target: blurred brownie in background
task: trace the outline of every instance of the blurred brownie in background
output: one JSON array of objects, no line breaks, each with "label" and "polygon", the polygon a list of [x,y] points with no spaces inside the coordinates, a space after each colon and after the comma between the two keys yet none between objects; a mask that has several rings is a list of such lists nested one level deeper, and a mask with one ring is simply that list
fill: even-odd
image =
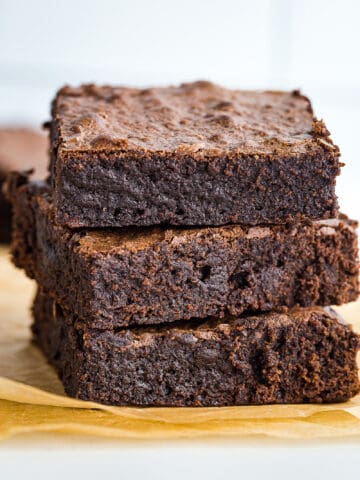
[{"label": "blurred brownie in background", "polygon": [[2,185],[6,176],[10,171],[34,169],[34,178],[43,178],[46,176],[47,164],[47,155],[48,143],[46,135],[39,131],[35,131],[27,128],[0,128],[0,242],[4,243],[10,241],[11,209],[2,192]]}]

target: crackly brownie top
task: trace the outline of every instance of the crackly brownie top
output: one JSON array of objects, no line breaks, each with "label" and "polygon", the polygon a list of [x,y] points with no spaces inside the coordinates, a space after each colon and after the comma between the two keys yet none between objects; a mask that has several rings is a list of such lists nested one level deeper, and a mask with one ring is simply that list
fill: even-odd
[{"label": "crackly brownie top", "polygon": [[117,330],[118,334],[125,335],[127,340],[137,341],[134,347],[139,347],[154,340],[156,336],[161,336],[165,332],[170,330],[173,338],[177,338],[178,334],[188,333],[184,340],[188,342],[196,341],[196,338],[205,340],[215,338],[221,333],[229,336],[234,327],[245,330],[254,329],[261,331],[261,325],[267,328],[278,329],[280,324],[283,327],[288,325],[291,326],[299,322],[307,323],[314,319],[323,320],[327,319],[342,325],[348,325],[346,321],[335,311],[331,308],[314,306],[301,308],[295,307],[283,313],[279,312],[272,312],[260,313],[243,317],[235,317],[228,314],[223,318],[220,319],[212,317],[205,319],[192,319],[191,321],[179,322],[174,325],[141,326],[130,329]]},{"label": "crackly brownie top", "polygon": [[[124,231],[94,230],[83,231],[78,243],[81,253],[86,255],[97,254],[118,254],[126,252],[130,252],[135,253],[150,248],[155,248],[159,243],[163,242],[170,245],[179,246],[195,241],[202,242],[211,242],[215,241],[228,242],[237,241],[241,238],[250,239],[259,239],[267,237],[275,237],[280,231],[284,231],[285,227],[280,226],[266,227],[252,227],[248,228],[235,225],[207,228],[183,229],[166,229],[159,227],[150,227],[144,230],[138,229],[129,229]],[[332,219],[317,221],[313,222],[307,226],[303,225],[303,229],[307,228],[315,230],[317,235],[323,237],[335,235],[337,230],[346,228],[353,232],[354,226],[351,221],[345,218],[341,220],[337,219]],[[292,229],[285,230],[289,236],[296,236],[299,226],[294,225]]]},{"label": "crackly brownie top", "polygon": [[[151,325],[120,329],[116,329],[117,335],[121,341],[117,346],[123,346],[130,345],[133,349],[152,344],[156,337],[162,336],[167,333],[171,333],[172,339],[182,342],[191,343],[200,340],[207,340],[216,339],[223,335],[228,336],[236,329],[245,331],[245,335],[251,330],[257,330],[260,336],[262,331],[271,329],[278,330],[281,324],[281,327],[292,326],[302,323],[307,323],[313,320],[327,321],[331,321],[331,325],[324,326],[328,330],[338,324],[349,327],[348,323],[335,311],[331,308],[314,306],[301,308],[295,307],[290,309],[286,312],[271,312],[261,313],[245,316],[235,317],[228,314],[223,318],[209,317],[205,319],[193,319],[189,321],[181,321],[174,324]],[[54,302],[53,315],[61,314],[61,307]],[[86,322],[78,318],[77,323],[77,327],[83,327],[87,328]],[[107,330],[104,335],[112,334],[114,332]]]},{"label": "crackly brownie top", "polygon": [[57,128],[57,145],[61,151],[70,152],[128,152],[188,155],[196,157],[239,154],[264,155],[300,155],[326,149],[339,152],[328,137],[329,133],[322,122],[315,120],[309,100],[298,92],[230,90],[205,81],[199,81],[174,87],[138,89],[134,88],[86,85],[75,88],[66,86],[59,91],[53,103],[52,113],[53,121]]}]

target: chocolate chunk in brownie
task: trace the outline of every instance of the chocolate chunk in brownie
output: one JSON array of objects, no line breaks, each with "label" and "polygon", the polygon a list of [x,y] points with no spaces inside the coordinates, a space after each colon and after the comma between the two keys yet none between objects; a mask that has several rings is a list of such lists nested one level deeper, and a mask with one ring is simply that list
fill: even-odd
[{"label": "chocolate chunk in brownie", "polygon": [[11,171],[29,169],[34,169],[34,178],[45,178],[46,174],[48,143],[46,137],[38,132],[29,129],[21,128],[0,128],[0,242],[10,242],[11,210],[10,205],[2,193],[2,186],[7,174]]},{"label": "chocolate chunk in brownie", "polygon": [[172,229],[157,228],[129,230],[71,230],[54,223],[54,210],[47,187],[27,182],[26,176],[14,174],[9,181],[9,194],[12,199],[15,217],[12,250],[14,262],[45,287],[61,305],[72,310],[94,327],[101,328],[168,322],[206,317],[210,315],[221,317],[228,313],[236,315],[249,311],[267,311],[284,307],[341,304],[356,299],[359,294],[356,223],[344,218],[281,226],[243,227],[236,225],[210,228]]},{"label": "chocolate chunk in brownie", "polygon": [[57,222],[71,227],[105,227],[148,226],[160,224],[196,226],[235,223],[253,225],[292,222],[296,220],[332,218],[337,215],[337,201],[334,192],[335,178],[339,173],[339,149],[332,143],[325,125],[315,119],[309,100],[298,92],[250,91],[229,90],[208,82],[199,81],[175,87],[142,89],[85,85],[78,88],[64,87],[58,92],[52,107],[51,135],[52,177],[54,189],[54,211]]},{"label": "chocolate chunk in brownie", "polygon": [[80,320],[72,313],[63,309],[48,296],[39,293],[35,301],[33,329],[36,341],[58,373],[68,394],[75,397],[107,404],[149,406],[218,406],[252,404],[342,402],[359,392],[359,382],[356,357],[360,342],[358,336],[331,312],[319,308],[291,310],[287,313],[272,313],[239,318],[212,319],[205,321],[144,328],[120,329],[102,331],[89,328],[86,320]]}]

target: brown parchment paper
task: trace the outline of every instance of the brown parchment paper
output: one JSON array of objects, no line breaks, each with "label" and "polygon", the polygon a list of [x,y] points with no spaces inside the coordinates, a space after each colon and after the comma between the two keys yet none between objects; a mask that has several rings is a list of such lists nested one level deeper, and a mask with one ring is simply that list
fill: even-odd
[{"label": "brown parchment paper", "polygon": [[[11,265],[6,248],[0,248],[0,438],[27,432],[63,432],[127,439],[159,439],[215,437],[219,438],[263,435],[286,439],[303,439],[360,436],[360,395],[346,403],[330,405],[283,405],[213,408],[136,408],[114,407],[72,399],[65,396],[61,383],[38,349],[31,343],[29,327],[31,320],[29,309],[35,290],[35,285]],[[360,303],[356,302],[337,310],[359,330]]]}]

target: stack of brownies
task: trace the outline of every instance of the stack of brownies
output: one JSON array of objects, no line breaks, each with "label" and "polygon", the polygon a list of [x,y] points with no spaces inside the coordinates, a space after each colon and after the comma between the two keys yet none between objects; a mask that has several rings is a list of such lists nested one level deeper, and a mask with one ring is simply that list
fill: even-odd
[{"label": "stack of brownies", "polygon": [[360,390],[356,357],[360,342],[358,336],[327,306],[355,300],[359,292],[356,223],[338,213],[334,181],[340,170],[339,153],[322,121],[315,120],[309,100],[298,92],[258,92],[229,90],[203,81],[175,87],[142,89],[86,86],[60,89],[53,103],[50,130],[50,175],[47,183],[31,182],[27,173],[13,173],[8,179],[7,192],[14,209],[12,250],[14,262],[39,284],[33,308],[35,340],[57,371],[69,395],[106,404],[129,405],[201,406],[344,401]]}]

